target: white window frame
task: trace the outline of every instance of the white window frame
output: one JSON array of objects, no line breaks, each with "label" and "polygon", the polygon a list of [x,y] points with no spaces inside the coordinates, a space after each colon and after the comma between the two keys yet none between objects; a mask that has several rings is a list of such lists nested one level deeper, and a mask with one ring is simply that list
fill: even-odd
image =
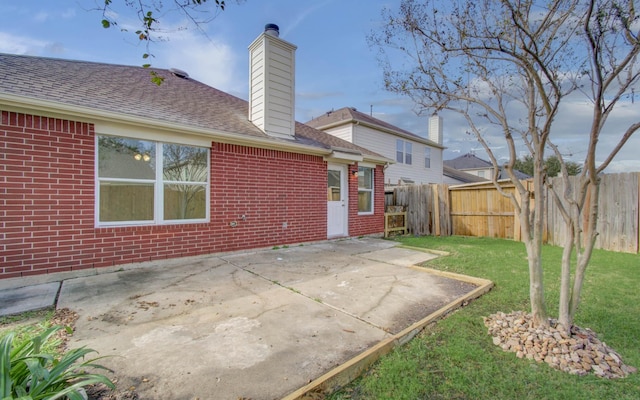
[{"label": "white window frame", "polygon": [[406,141],[405,142],[405,164],[408,165],[412,165],[412,142]]},{"label": "white window frame", "polygon": [[427,146],[425,148],[425,168],[429,169],[431,168],[430,164],[431,158],[431,148]]},{"label": "white window frame", "polygon": [[412,142],[400,139],[396,139],[396,162],[408,165],[412,165]]},{"label": "white window frame", "polygon": [[396,161],[399,163],[404,163],[404,141],[401,139],[397,139],[396,142]]},{"label": "white window frame", "polygon": [[361,188],[359,185],[359,178],[358,181],[358,196],[360,192],[371,192],[371,200],[370,211],[360,211],[358,208],[358,215],[370,215],[374,214],[375,210],[375,176],[376,166],[372,164],[359,163],[358,168],[358,176],[360,177],[361,172],[360,169],[363,168],[371,169],[371,189],[365,188]]},{"label": "white window frame", "polygon": [[[191,144],[174,143],[166,141],[161,141],[131,136],[120,136],[96,133],[95,138],[95,154],[94,169],[95,183],[94,187],[95,193],[94,218],[96,227],[142,226],[165,225],[182,225],[198,223],[208,223],[210,220],[210,183],[211,175],[210,148]],[[128,139],[141,140],[154,143],[156,152],[155,165],[156,176],[154,180],[148,179],[104,178],[99,177],[99,137],[110,137]],[[100,221],[100,182],[115,182],[150,183],[154,184],[154,216],[153,220],[112,221]],[[180,182],[164,180],[163,173],[163,144],[174,144],[193,147],[200,147],[206,149],[207,153],[207,174],[205,182]],[[205,187],[205,217],[196,219],[164,220],[164,185],[173,183],[186,184],[191,184]]]}]

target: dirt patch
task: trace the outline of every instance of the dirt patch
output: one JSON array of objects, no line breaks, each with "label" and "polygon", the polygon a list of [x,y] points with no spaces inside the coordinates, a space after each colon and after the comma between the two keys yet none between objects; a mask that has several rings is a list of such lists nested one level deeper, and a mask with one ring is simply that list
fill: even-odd
[{"label": "dirt patch", "polygon": [[[387,330],[394,334],[398,333],[403,329],[423,319],[456,299],[465,295],[476,289],[476,285],[469,283],[447,278],[439,278],[438,286],[448,295],[438,301],[431,300],[426,302],[414,303],[408,305],[394,320],[392,326]],[[468,305],[465,302],[462,306]]]},{"label": "dirt patch", "polygon": [[96,384],[98,385],[93,385],[86,388],[86,392],[89,400],[135,400],[140,399],[138,395],[134,390],[118,391],[114,391],[110,389],[105,385],[101,384]]},{"label": "dirt patch", "polygon": [[[116,385],[116,389],[112,390],[104,384],[89,385],[85,389],[89,400],[136,400],[139,398],[133,387],[126,390],[117,390],[117,378],[111,378]],[[56,310],[54,315],[51,320],[52,325],[59,325],[65,327],[56,332],[57,337],[61,340],[61,346],[62,350],[67,350],[69,339],[75,330],[75,324],[79,317],[77,313],[66,308]]]}]

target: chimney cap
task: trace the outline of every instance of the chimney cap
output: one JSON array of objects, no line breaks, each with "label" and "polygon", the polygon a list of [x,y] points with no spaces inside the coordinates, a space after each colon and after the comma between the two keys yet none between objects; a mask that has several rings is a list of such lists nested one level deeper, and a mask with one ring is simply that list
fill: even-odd
[{"label": "chimney cap", "polygon": [[277,24],[269,23],[265,25],[265,33],[276,37],[279,37],[279,27]]}]

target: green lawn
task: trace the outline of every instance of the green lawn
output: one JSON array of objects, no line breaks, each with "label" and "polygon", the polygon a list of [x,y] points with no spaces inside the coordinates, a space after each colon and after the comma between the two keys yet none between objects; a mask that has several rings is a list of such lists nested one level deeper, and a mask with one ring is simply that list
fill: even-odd
[{"label": "green lawn", "polygon": [[[623,379],[608,380],[591,375],[579,377],[552,369],[545,364],[517,358],[514,353],[504,352],[493,344],[481,317],[501,311],[529,310],[528,293],[528,269],[524,244],[512,241],[484,238],[448,237],[404,237],[397,240],[406,245],[448,251],[452,254],[426,263],[428,267],[490,279],[496,284],[492,291],[429,328],[406,345],[395,350],[375,364],[371,370],[344,390],[331,396],[332,400],[353,399],[606,399],[640,399],[640,372]],[[577,325],[594,330],[600,338],[620,354],[627,365],[640,368],[640,256],[596,250],[586,275],[581,306],[575,321]],[[557,307],[561,248],[545,246],[543,254],[547,306],[552,317],[557,316]]]}]

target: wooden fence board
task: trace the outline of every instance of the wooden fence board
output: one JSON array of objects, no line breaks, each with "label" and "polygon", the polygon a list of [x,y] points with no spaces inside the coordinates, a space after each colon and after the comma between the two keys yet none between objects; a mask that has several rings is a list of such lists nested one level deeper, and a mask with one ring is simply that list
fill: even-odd
[{"label": "wooden fence board", "polygon": [[[409,232],[416,235],[441,235],[486,236],[521,240],[520,224],[511,200],[498,192],[491,182],[487,183],[450,186],[444,184],[401,186],[385,196],[386,205],[404,206],[407,213],[407,227]],[[640,236],[638,232],[640,225],[640,173],[606,174],[602,176],[599,198],[598,235],[595,247],[614,251],[638,253],[640,248]],[[550,193],[545,193],[546,218],[543,239],[546,243],[563,246],[566,233],[566,228],[558,206]],[[559,193],[564,194],[564,184],[561,178],[553,178],[553,186]],[[506,181],[501,184],[504,191],[519,196],[515,188],[510,182]],[[523,183],[531,188],[530,182]]]},{"label": "wooden fence board", "polygon": [[[595,247],[619,252],[638,253],[638,227],[639,187],[640,173],[620,173],[618,174],[605,174],[601,176],[599,195],[598,224],[597,228],[598,234]],[[546,237],[546,243],[562,246],[567,233],[567,229],[558,206],[549,194],[546,201],[547,208]],[[552,179],[553,189],[562,195],[565,189],[564,183],[561,178],[557,177]],[[577,177],[572,177],[571,182],[574,188],[577,182]],[[581,223],[586,224],[587,214]],[[587,207],[590,200],[587,198]]]}]

